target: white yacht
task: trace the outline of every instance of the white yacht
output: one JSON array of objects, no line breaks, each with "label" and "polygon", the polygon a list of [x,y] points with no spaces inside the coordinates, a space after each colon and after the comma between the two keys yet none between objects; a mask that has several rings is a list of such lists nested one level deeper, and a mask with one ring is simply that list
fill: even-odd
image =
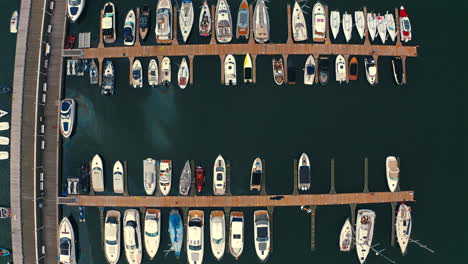
[{"label": "white yacht", "polygon": [[384,44],[386,40],[387,30],[385,21],[385,17],[384,16],[380,16],[380,13],[377,17],[377,30],[379,35],[382,42],[382,44]]},{"label": "white yacht", "polygon": [[127,261],[130,264],[140,264],[142,259],[142,248],[141,237],[140,216],[138,211],[134,209],[126,209],[124,216],[123,228],[124,232],[124,244]]},{"label": "white yacht", "polygon": [[346,62],[343,56],[342,55],[338,55],[336,58],[335,67],[336,65],[336,81],[340,83],[341,85],[341,83],[346,81],[347,72],[346,67]]},{"label": "white yacht", "polygon": [[203,211],[199,210],[191,210],[188,212],[187,229],[187,255],[189,264],[198,264],[202,263],[203,259],[204,247],[204,215]]},{"label": "white yacht", "polygon": [[136,27],[136,23],[135,14],[132,8],[127,14],[125,21],[124,28],[124,45],[129,46],[133,46],[135,42]]},{"label": "white yacht", "polygon": [[351,248],[353,241],[353,232],[354,232],[350,221],[348,217],[345,222],[341,230],[340,235],[339,245],[340,251],[347,252],[348,252],[352,249]]},{"label": "white yacht", "polygon": [[124,172],[122,163],[120,161],[116,161],[114,164],[113,169],[113,189],[115,193],[124,193]]},{"label": "white yacht", "polygon": [[263,263],[269,255],[270,247],[270,222],[268,211],[264,210],[258,210],[254,212],[254,230],[255,248],[257,255]]},{"label": "white yacht", "polygon": [[101,158],[97,153],[93,158],[91,164],[91,181],[93,189],[96,192],[104,192],[104,178],[103,163]]},{"label": "white yacht", "polygon": [[313,37],[313,41],[318,42],[323,42],[325,41],[326,31],[326,19],[324,11],[324,6],[319,2],[317,2],[314,6],[312,12],[312,25]]},{"label": "white yacht", "polygon": [[143,161],[143,176],[144,188],[147,195],[153,195],[154,192],[156,187],[156,162],[154,159],[148,158]]},{"label": "white yacht", "polygon": [[169,57],[165,57],[162,59],[161,66],[161,80],[162,84],[167,85],[170,83],[171,83],[171,63]]},{"label": "white yacht", "polygon": [[219,262],[224,255],[225,249],[225,220],[224,211],[212,211],[210,215],[210,237],[211,249],[214,256]]},{"label": "white yacht", "polygon": [[120,242],[121,226],[120,224],[121,212],[114,210],[107,211],[104,226],[104,233],[105,239],[104,248],[106,259],[109,264],[115,264],[119,261],[120,255]]},{"label": "white yacht", "polygon": [[294,5],[292,17],[292,25],[293,37],[294,41],[299,42],[307,40],[308,36],[306,23],[302,8],[301,7],[297,1],[296,1]]},{"label": "white yacht", "polygon": [[73,132],[73,128],[74,124],[76,103],[75,103],[74,99],[69,98],[65,98],[67,99],[62,100],[61,104],[60,119],[60,131],[63,137],[65,138],[69,138]]},{"label": "white yacht", "polygon": [[355,23],[356,29],[358,33],[360,38],[363,39],[364,37],[365,27],[365,23],[366,23],[363,11],[355,11],[354,13]]},{"label": "white yacht", "polygon": [[103,11],[103,15],[101,19],[101,27],[103,38],[104,43],[111,43],[115,42],[116,38],[116,29],[115,31],[116,26],[115,5],[111,2],[107,2],[104,6]]},{"label": "white yacht", "polygon": [[341,23],[340,18],[340,12],[338,11],[331,11],[330,14],[330,26],[332,34],[335,40],[340,31],[340,27]]},{"label": "white yacht", "polygon": [[10,141],[10,139],[8,137],[0,136],[0,145],[9,145]]},{"label": "white yacht", "polygon": [[309,190],[309,189],[311,185],[311,176],[310,161],[308,156],[306,153],[302,153],[299,159],[298,164],[298,190],[305,191]]},{"label": "white yacht", "polygon": [[377,18],[375,13],[367,13],[367,23],[368,31],[371,39],[373,42],[377,35]]},{"label": "white yacht", "polygon": [[68,16],[71,22],[76,22],[81,14],[84,8],[86,0],[67,0],[67,4]]},{"label": "white yacht", "polygon": [[229,86],[233,86],[237,85],[237,76],[236,61],[233,55],[232,54],[228,54],[225,58],[224,63],[224,79],[225,85]]},{"label": "white yacht", "polygon": [[190,76],[190,72],[189,67],[187,63],[186,58],[184,57],[179,67],[178,74],[178,84],[181,89],[185,89],[189,81]]},{"label": "white yacht", "polygon": [[148,84],[154,88],[155,86],[159,84],[159,74],[158,65],[155,59],[152,59],[149,64],[148,69]]},{"label": "white yacht", "polygon": [[161,213],[159,209],[147,209],[145,214],[144,229],[144,237],[145,249],[151,260],[155,257],[159,247],[161,235],[160,231],[161,229]]},{"label": "white yacht", "polygon": [[304,69],[304,84],[307,85],[311,85],[314,83],[316,71],[316,64],[313,55],[309,55],[309,56],[306,61]]},{"label": "white yacht", "polygon": [[371,57],[366,57],[364,60],[365,63],[366,77],[368,81],[371,86],[375,85],[376,78],[377,72],[377,67],[373,58]]},{"label": "white yacht", "polygon": [[184,42],[186,43],[192,29],[194,18],[194,11],[193,7],[192,0],[182,0],[181,6],[179,14],[179,21],[180,29],[183,39]]},{"label": "white yacht", "polygon": [[367,257],[372,246],[372,242],[374,230],[375,222],[376,215],[374,211],[366,209],[362,209],[358,211],[356,229],[356,250],[360,263],[363,264]]},{"label": "white yacht", "polygon": [[60,223],[59,230],[59,247],[60,251],[59,262],[65,264],[69,264],[76,263],[76,257],[75,240],[74,231],[72,226],[68,218],[64,217]]},{"label": "white yacht", "polygon": [[10,21],[10,33],[17,33],[18,27],[18,12],[16,9],[12,14]]},{"label": "white yacht", "polygon": [[411,208],[408,206],[402,203],[399,208],[397,213],[396,226],[396,232],[397,238],[402,254],[405,255],[406,253],[408,244],[410,240],[411,231],[412,225]]},{"label": "white yacht", "polygon": [[229,245],[230,251],[233,257],[237,260],[239,260],[238,259],[242,253],[244,244],[244,217],[243,212],[237,211],[232,211],[230,214],[230,238]]},{"label": "white yacht", "polygon": [[169,194],[171,188],[172,176],[172,162],[169,160],[161,160],[159,164],[159,187],[163,195],[166,196]]},{"label": "white yacht", "polygon": [[385,22],[386,28],[389,34],[391,41],[394,42],[396,38],[397,35],[395,21],[393,15],[390,13],[386,12],[385,17]]},{"label": "white yacht", "polygon": [[225,195],[226,189],[226,166],[224,158],[220,155],[219,154],[214,163],[213,170],[213,191],[214,195]]},{"label": "white yacht", "polygon": [[351,38],[352,34],[353,23],[352,20],[352,16],[346,12],[343,15],[343,22],[342,20],[343,25],[343,29],[346,41],[347,42],[349,42]]},{"label": "white yacht", "polygon": [[264,0],[257,0],[254,11],[253,18],[253,31],[255,40],[259,43],[263,43],[267,42],[270,38],[270,22],[268,10]]},{"label": "white yacht", "polygon": [[171,40],[173,35],[172,30],[172,19],[173,13],[171,0],[159,0],[158,3],[156,13],[156,24],[155,31],[157,40]]},{"label": "white yacht", "polygon": [[142,88],[143,86],[143,72],[141,62],[137,59],[136,59],[133,64],[132,71],[132,82],[133,88]]},{"label": "white yacht", "polygon": [[399,168],[398,160],[394,156],[390,156],[386,158],[386,175],[388,186],[391,192],[395,192],[396,189],[398,185],[400,169]]},{"label": "white yacht", "polygon": [[244,76],[244,83],[252,83],[253,81],[253,77],[252,73],[253,71],[252,62],[251,58],[249,54],[246,54],[244,60],[243,70]]},{"label": "white yacht", "polygon": [[229,6],[226,0],[218,0],[216,8],[215,21],[216,38],[219,43],[229,43],[232,39],[233,35],[232,30],[232,19]]}]

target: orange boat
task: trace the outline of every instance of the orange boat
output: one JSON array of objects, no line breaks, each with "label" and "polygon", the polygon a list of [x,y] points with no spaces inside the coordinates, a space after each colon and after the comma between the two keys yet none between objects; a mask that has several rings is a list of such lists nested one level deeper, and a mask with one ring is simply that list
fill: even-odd
[{"label": "orange boat", "polygon": [[349,63],[349,70],[348,68],[349,76],[349,80],[357,80],[358,78],[358,61],[356,57],[352,57]]},{"label": "orange boat", "polygon": [[237,32],[236,37],[240,39],[241,36],[248,40],[249,36],[249,22],[250,17],[249,8],[248,2],[245,0],[243,0],[240,5],[238,13],[237,22]]}]

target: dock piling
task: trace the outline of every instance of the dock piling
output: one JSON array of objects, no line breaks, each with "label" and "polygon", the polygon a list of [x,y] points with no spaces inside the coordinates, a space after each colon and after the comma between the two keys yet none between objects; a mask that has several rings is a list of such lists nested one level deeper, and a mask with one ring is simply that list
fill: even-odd
[{"label": "dock piling", "polygon": [[215,5],[211,5],[211,16],[212,20],[211,27],[212,25],[211,35],[210,44],[216,44],[216,27],[215,29],[216,20],[212,18],[215,18],[216,13],[215,9],[216,7]]},{"label": "dock piling", "polygon": [[370,45],[370,39],[368,30],[367,19],[367,8],[368,7],[364,6],[363,10],[365,22],[364,25],[364,36],[365,40],[364,41],[364,45]]},{"label": "dock piling", "polygon": [[263,168],[262,166],[263,172],[261,182],[261,188],[260,195],[267,195],[266,188],[266,162],[263,158],[262,160],[262,164]]},{"label": "dock piling", "polygon": [[311,211],[310,216],[311,214],[311,251],[315,251],[316,247],[316,231],[315,233],[316,227],[316,212],[317,206],[313,205],[310,206]]},{"label": "dock piling", "polygon": [[330,164],[331,168],[331,172],[330,174],[331,176],[330,189],[329,193],[332,194],[336,194],[335,185],[335,159],[333,158],[331,158]]},{"label": "dock piling", "polygon": [[392,202],[391,205],[392,209],[391,220],[392,229],[391,234],[391,246],[394,247],[395,247],[395,237],[396,229],[395,225],[396,219],[396,202]]},{"label": "dock piling", "polygon": [[132,73],[132,69],[134,61],[134,57],[128,57],[129,59],[129,83],[131,87],[132,85],[132,79],[133,81]]},{"label": "dock piling", "polygon": [[283,66],[284,82],[286,84],[288,84],[288,76],[287,72],[288,73],[287,69],[288,65],[288,56],[290,55],[286,54],[282,54],[283,60]]},{"label": "dock piling", "polygon": [[330,33],[329,18],[330,18],[328,10],[328,5],[324,5],[325,17],[326,24],[325,31],[325,44],[331,44],[330,37]]},{"label": "dock piling", "polygon": [[298,160],[296,159],[294,159],[294,165],[293,172],[294,170],[293,181],[293,195],[299,195],[298,188]]},{"label": "dock piling", "polygon": [[379,80],[379,76],[378,72],[379,74],[378,60],[379,56],[377,55],[372,55],[374,59],[377,70],[375,77],[375,84],[378,84]]},{"label": "dock piling", "polygon": [[225,83],[224,77],[225,75],[224,71],[225,71],[224,67],[225,65],[224,60],[225,62],[225,56],[227,55],[219,55],[220,59],[221,73],[221,84],[224,85]]},{"label": "dock piling", "polygon": [[188,55],[189,60],[190,74],[190,82],[191,86],[193,84],[193,80],[194,76],[193,77],[194,67],[194,55]]},{"label": "dock piling", "polygon": [[368,182],[368,159],[369,158],[365,157],[364,162],[364,187],[363,192],[365,193],[369,193]]},{"label": "dock piling", "polygon": [[253,17],[253,7],[250,3],[249,5],[249,21],[250,19],[249,25],[250,29],[249,30],[249,39],[248,43],[251,44],[256,44],[255,41],[254,37],[254,33],[253,28],[254,30]]},{"label": "dock piling", "polygon": [[287,42],[288,44],[292,44],[293,42],[292,35],[291,14],[291,5],[289,4],[287,4],[287,13],[288,21],[287,19],[288,29],[288,35]]}]

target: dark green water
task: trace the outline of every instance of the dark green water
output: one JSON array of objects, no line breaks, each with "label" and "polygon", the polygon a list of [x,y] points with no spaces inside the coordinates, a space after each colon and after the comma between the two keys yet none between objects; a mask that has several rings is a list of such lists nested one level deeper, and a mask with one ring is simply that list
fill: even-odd
[{"label": "dark green water", "polygon": [[[371,191],[387,191],[384,158],[389,155],[401,156],[401,190],[415,190],[417,202],[412,204],[414,221],[413,238],[427,243],[437,252],[433,255],[410,244],[408,255],[402,258],[399,248],[390,248],[391,208],[389,204],[359,206],[375,210],[377,214],[374,242],[388,248],[386,255],[400,263],[457,263],[467,258],[463,250],[467,233],[461,226],[465,221],[465,198],[462,187],[467,183],[464,165],[467,143],[462,137],[466,131],[465,84],[461,82],[461,63],[454,60],[459,54],[448,54],[447,50],[462,50],[467,32],[451,40],[450,47],[434,37],[436,33],[454,37],[462,23],[460,10],[467,8],[466,2],[456,1],[439,6],[435,1],[392,1],[327,1],[331,9],[351,12],[365,5],[372,11],[383,13],[404,3],[412,20],[414,39],[410,45],[420,45],[418,58],[407,59],[408,85],[399,88],[394,84],[389,58],[379,58],[379,86],[371,87],[367,84],[361,63],[359,80],[348,85],[339,85],[331,80],[327,86],[274,85],[271,72],[271,56],[260,56],[257,60],[257,85],[226,87],[220,84],[220,63],[218,57],[199,57],[195,59],[194,84],[181,91],[178,87],[133,89],[128,86],[129,63],[127,59],[114,60],[118,77],[115,97],[104,97],[99,95],[97,86],[90,86],[87,78],[69,77],[66,81],[65,95],[76,99],[79,106],[75,136],[63,143],[63,178],[78,176],[81,162],[90,160],[96,152],[104,158],[107,191],[110,195],[112,181],[111,170],[115,160],[129,161],[129,190],[131,195],[144,195],[142,184],[142,160],[148,157],[174,160],[176,186],[184,161],[193,158],[209,168],[219,152],[231,162],[232,194],[248,194],[249,171],[253,158],[260,155],[267,163],[267,193],[291,193],[293,186],[293,159],[307,151],[313,164],[312,193],[326,193],[329,189],[329,159],[336,158],[336,192],[358,192],[362,190],[364,157],[369,157],[369,187]],[[298,263],[358,263],[355,252],[343,254],[338,251],[337,238],[343,222],[349,215],[349,206],[330,206],[317,209],[317,250],[310,252],[310,220],[308,215],[295,208],[277,208],[274,213],[273,248],[268,263],[285,263],[292,260]],[[87,223],[79,223],[77,208],[64,207],[64,216],[72,216],[78,238],[79,263],[104,263],[98,208],[87,208]],[[94,46],[99,35],[99,12],[105,0],[87,2],[87,8],[77,25],[71,25],[71,32],[92,32]],[[269,2],[273,42],[286,41],[286,1]],[[245,248],[240,263],[258,263],[253,244],[253,208],[242,209],[246,215]],[[154,1],[133,0],[117,4],[119,37],[127,11],[144,3],[151,4],[153,24],[147,44],[154,44]],[[161,246],[155,262],[178,263],[172,255],[166,257],[161,253],[168,245],[167,224],[168,210],[164,209]],[[204,263],[215,263],[209,244],[205,243]],[[450,15],[454,27],[438,22],[437,14]],[[367,263],[386,263],[384,259],[370,254]],[[231,12],[236,15],[239,0],[230,0]],[[181,57],[172,59],[173,80]],[[193,31],[189,43],[203,43]],[[234,260],[227,252],[222,262],[230,263]],[[295,57],[297,64],[305,62],[306,55]],[[196,24],[201,0],[196,0]],[[126,263],[123,248],[120,263]],[[143,58],[145,70],[150,58]],[[298,71],[298,83],[302,83],[302,74]],[[205,231],[205,241],[209,238],[208,227]],[[145,254],[144,263],[151,263]],[[122,45],[122,38],[115,44]],[[204,209],[207,216],[211,209]],[[211,184],[208,176],[208,191]]]}]

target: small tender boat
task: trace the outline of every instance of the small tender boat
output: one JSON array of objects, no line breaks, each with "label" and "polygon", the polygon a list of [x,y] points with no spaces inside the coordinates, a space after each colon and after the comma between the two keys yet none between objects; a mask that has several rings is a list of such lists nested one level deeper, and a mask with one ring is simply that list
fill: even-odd
[{"label": "small tender boat", "polygon": [[4,131],[9,129],[10,127],[8,122],[0,122],[0,131]]},{"label": "small tender boat", "polygon": [[108,95],[114,95],[114,86],[115,76],[114,67],[112,63],[113,62],[109,60],[105,62],[104,70],[102,84],[101,94]]},{"label": "small tender boat", "polygon": [[231,41],[233,36],[232,29],[232,20],[230,11],[229,6],[226,0],[218,0],[216,8],[215,22],[216,34],[217,41],[220,43],[227,43]]},{"label": "small tender boat", "polygon": [[126,209],[124,216],[123,230],[124,236],[124,245],[127,261],[130,264],[140,264],[142,259],[142,248],[141,237],[140,216],[138,211],[134,209]]},{"label": "small tender boat", "polygon": [[198,193],[200,193],[202,191],[204,183],[204,169],[201,165],[197,166],[195,170],[196,179],[196,188]]},{"label": "small tender boat", "polygon": [[346,12],[343,15],[343,29],[346,41],[347,42],[349,42],[351,38],[352,34],[352,26],[353,28],[352,16]]},{"label": "small tender boat", "polygon": [[136,59],[133,64],[132,71],[132,82],[133,88],[142,88],[143,86],[143,72],[141,62],[137,59]]},{"label": "small tender boat", "polygon": [[8,137],[0,136],[0,145],[9,145],[10,141],[10,139]]},{"label": "small tender boat", "polygon": [[59,262],[65,264],[72,263],[76,263],[76,255],[75,242],[74,231],[72,226],[68,218],[64,217],[60,222],[59,231],[59,245],[60,251]]},{"label": "small tender boat", "polygon": [[171,82],[171,63],[169,57],[165,57],[162,59],[161,72],[161,78],[162,84],[167,85]]},{"label": "small tender boat", "polygon": [[179,186],[179,194],[182,195],[188,195],[189,193],[192,180],[192,171],[191,167],[190,162],[188,159],[185,164],[180,177]]},{"label": "small tender boat", "polygon": [[292,25],[293,37],[294,41],[299,42],[307,40],[308,36],[306,23],[302,8],[301,7],[297,1],[296,1],[294,5],[292,17]]},{"label": "small tender boat", "polygon": [[105,238],[104,249],[107,262],[111,264],[115,264],[119,261],[120,255],[120,240],[121,226],[120,224],[121,212],[114,210],[107,211],[104,226],[104,236]]},{"label": "small tender boat", "polygon": [[9,208],[4,207],[0,207],[0,219],[2,219],[9,218],[11,215],[11,209]]},{"label": "small tender boat", "polygon": [[180,29],[183,39],[184,43],[186,43],[192,29],[194,18],[194,12],[193,7],[192,0],[182,0],[182,1],[179,14],[179,21]]},{"label": "small tender boat", "polygon": [[60,119],[60,131],[63,137],[68,139],[71,135],[73,131],[74,121],[75,118],[76,104],[74,100],[70,98],[65,98],[67,99],[62,100],[61,104]]},{"label": "small tender boat", "polygon": [[397,239],[403,256],[404,255],[406,254],[408,244],[410,240],[411,231],[412,225],[411,208],[402,203],[399,208],[397,214],[396,221],[395,226],[396,224],[396,231]]},{"label": "small tender boat", "polygon": [[374,211],[366,209],[362,209],[358,211],[356,230],[356,250],[360,263],[363,264],[365,261],[372,246],[372,242],[374,230],[376,216]]},{"label": "small tender boat", "polygon": [[282,85],[284,81],[284,72],[283,59],[281,58],[277,60],[273,59],[272,62],[273,70],[273,74],[274,80],[277,85]]},{"label": "small tender boat", "polygon": [[160,233],[161,225],[161,213],[159,209],[147,209],[145,214],[144,229],[144,237],[145,249],[151,260],[155,257],[159,247],[161,235]]},{"label": "small tender boat", "polygon": [[366,77],[368,81],[371,86],[375,85],[375,83],[377,72],[377,67],[373,58],[371,57],[366,57],[364,60],[365,63]]},{"label": "small tender boat", "polygon": [[363,39],[364,38],[365,22],[366,24],[365,19],[363,11],[355,11],[354,13],[355,23],[356,29],[361,39]]},{"label": "small tender boat", "polygon": [[10,33],[17,33],[18,27],[18,12],[16,9],[12,14],[10,21]]},{"label": "small tender boat", "polygon": [[171,188],[172,174],[172,162],[169,160],[161,160],[159,166],[159,186],[161,191],[164,196],[167,196],[169,193]]},{"label": "small tender boat", "polygon": [[253,21],[254,25],[253,30],[255,40],[259,43],[264,43],[268,41],[270,37],[270,23],[268,10],[265,4],[264,0],[257,0],[253,16]]},{"label": "small tender boat", "polygon": [[296,82],[296,67],[294,61],[294,56],[288,56],[287,63],[287,71],[288,83],[291,84],[295,84]]},{"label": "small tender boat", "polygon": [[169,229],[168,229],[170,240],[171,250],[175,252],[174,253],[177,259],[180,257],[180,254],[183,242],[184,236],[183,231],[184,233],[183,223],[180,215],[178,210],[173,208],[170,212],[169,219]]},{"label": "small tender boat", "polygon": [[393,15],[387,11],[387,12],[385,15],[385,24],[391,40],[394,42],[396,38],[397,34],[396,30],[395,21]]},{"label": "small tender boat", "polygon": [[406,42],[410,41],[412,38],[412,30],[410,21],[406,11],[404,7],[402,5],[400,8],[399,14],[400,22],[399,20],[400,26],[401,41]]},{"label": "small tender boat", "polygon": [[124,193],[124,172],[122,163],[120,161],[116,161],[114,164],[113,169],[113,189],[115,193]]},{"label": "small tender boat", "polygon": [[67,4],[68,16],[71,22],[76,22],[80,16],[84,8],[86,0],[67,0]]},{"label": "small tender boat", "polygon": [[80,168],[80,177],[79,181],[81,189],[80,191],[85,194],[89,192],[90,188],[90,180],[89,167],[89,163],[83,162]]},{"label": "small tender boat", "polygon": [[299,159],[298,164],[298,190],[305,191],[309,190],[311,185],[311,176],[310,161],[308,156],[306,153],[302,153]]},{"label": "small tender boat", "polygon": [[115,5],[111,2],[107,2],[104,6],[103,11],[103,15],[101,19],[101,27],[104,43],[111,43],[115,42],[116,38],[116,29],[115,31],[116,26]]},{"label": "small tender boat", "polygon": [[209,6],[207,0],[204,0],[200,13],[199,22],[199,32],[200,36],[205,37],[210,36],[211,34],[211,14]]},{"label": "small tender boat", "polygon": [[346,81],[346,62],[343,56],[342,55],[338,55],[336,58],[335,64],[336,68],[335,67],[336,75],[336,81],[340,83],[341,85],[341,83]]},{"label": "small tender boat", "polygon": [[358,59],[356,57],[352,57],[349,63],[349,69],[348,67],[349,76],[349,80],[357,80],[358,78]]},{"label": "small tender boat", "polygon": [[224,254],[225,250],[225,220],[224,211],[212,211],[210,215],[210,237],[211,249],[213,254],[215,258],[219,261],[221,260]]},{"label": "small tender boat", "polygon": [[246,54],[245,56],[243,68],[244,74],[244,83],[251,83],[253,82],[252,69],[252,62],[251,58],[249,54]]},{"label": "small tender boat", "polygon": [[94,60],[95,59],[92,59],[89,68],[89,74],[90,84],[97,84],[98,82],[99,77],[98,74],[99,74],[97,66]]},{"label": "small tender boat", "polygon": [[0,118],[4,116],[8,115],[8,112],[3,110],[0,110]]},{"label": "small tender boat", "polygon": [[328,83],[329,75],[329,58],[325,56],[321,57],[319,57],[318,63],[319,77],[319,81],[321,85],[325,85]]},{"label": "small tender boat", "polygon": [[340,251],[347,252],[348,252],[352,249],[351,248],[353,241],[353,231],[351,223],[348,217],[345,222],[341,230],[340,234],[339,245]]},{"label": "small tender boat", "polygon": [[11,254],[10,251],[4,248],[0,248],[0,255],[1,257],[5,256],[9,256]]},{"label": "small tender boat", "polygon": [[401,58],[402,57],[393,57],[392,60],[392,66],[394,75],[394,79],[397,84],[398,85],[402,85],[404,80],[403,65]]},{"label": "small tender boat", "polygon": [[153,195],[154,192],[156,187],[156,162],[154,159],[148,158],[143,161],[143,178],[144,188],[147,195]]},{"label": "small tender boat", "polygon": [[340,30],[340,23],[341,25],[340,18],[340,12],[338,11],[331,11],[330,14],[330,26],[333,37],[335,40]]},{"label": "small tender boat", "polygon": [[124,45],[129,46],[133,46],[135,42],[135,25],[136,23],[135,14],[132,8],[127,14],[125,21],[124,28]]},{"label": "small tender boat", "polygon": [[93,158],[91,164],[91,181],[93,189],[96,192],[103,192],[104,190],[104,178],[103,163],[101,158],[97,153]]},{"label": "small tender boat", "polygon": [[262,262],[265,261],[269,254],[270,248],[270,229],[269,216],[268,211],[264,210],[258,210],[254,212],[254,230],[255,248],[257,255]]},{"label": "small tender boat", "polygon": [[395,192],[396,189],[398,185],[399,175],[399,171],[400,173],[398,161],[394,156],[390,156],[386,158],[386,173],[387,181],[389,188],[391,192]]},{"label": "small tender boat", "polygon": [[383,44],[385,43],[386,39],[387,30],[385,21],[385,17],[384,16],[380,16],[380,13],[377,17],[377,29],[381,40]]},{"label": "small tender boat", "polygon": [[253,190],[261,191],[261,184],[263,173],[263,165],[262,161],[258,156],[254,161],[252,165],[251,174],[250,184],[250,188],[251,192]]},{"label": "small tender boat", "polygon": [[304,69],[304,84],[307,85],[311,85],[314,83],[315,75],[315,70],[316,72],[315,65],[315,60],[313,56],[314,55],[309,55],[309,56],[306,61]]},{"label": "small tender boat", "polygon": [[148,84],[154,88],[155,86],[159,84],[159,74],[158,65],[155,59],[152,59],[149,64],[148,69]]},{"label": "small tender boat", "polygon": [[9,152],[5,151],[0,151],[0,160],[5,160],[9,159]]},{"label": "small tender boat", "polygon": [[172,5],[171,0],[159,0],[158,3],[156,13],[156,24],[155,31],[157,40],[171,40],[173,35],[172,30],[172,15],[173,17]]},{"label": "small tender boat", "polygon": [[204,247],[204,212],[200,210],[191,210],[188,212],[187,229],[187,255],[189,264],[197,264],[202,263],[203,259]]},{"label": "small tender boat", "polygon": [[185,57],[184,57],[179,67],[178,74],[178,84],[181,89],[185,89],[189,80],[190,76],[189,67],[186,61]]},{"label": "small tender boat", "polygon": [[220,155],[219,154],[214,163],[213,170],[213,191],[214,195],[224,195],[226,191],[226,166],[224,158]]},{"label": "small tender boat", "polygon": [[242,0],[241,4],[240,4],[237,18],[236,37],[237,38],[243,37],[246,39],[250,38],[249,37],[250,27],[250,16],[249,5],[247,1],[248,0]]},{"label": "small tender boat", "polygon": [[312,23],[313,37],[313,41],[318,42],[323,42],[325,41],[326,31],[326,18],[324,13],[324,9],[323,5],[319,2],[317,2],[314,6],[312,12]]},{"label": "small tender boat", "polygon": [[237,75],[236,62],[234,57],[232,54],[228,54],[225,58],[224,63],[224,79],[225,85],[231,86],[232,85],[237,85]]},{"label": "small tender boat", "polygon": [[372,41],[376,38],[377,34],[377,18],[375,13],[368,13],[367,16],[367,25],[369,34]]},{"label": "small tender boat", "polygon": [[145,40],[147,36],[150,26],[151,17],[150,16],[150,8],[146,5],[144,5],[140,12],[138,20],[139,20],[139,32],[141,40]]},{"label": "small tender boat", "polygon": [[244,217],[243,212],[237,211],[232,211],[230,214],[230,233],[229,248],[232,255],[237,261],[238,259],[242,253],[244,244]]}]

